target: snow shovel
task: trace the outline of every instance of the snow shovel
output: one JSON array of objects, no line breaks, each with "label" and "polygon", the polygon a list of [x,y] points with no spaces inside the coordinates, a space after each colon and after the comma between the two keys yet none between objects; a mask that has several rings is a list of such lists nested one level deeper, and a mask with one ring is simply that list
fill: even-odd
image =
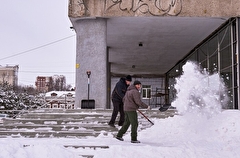
[{"label": "snow shovel", "polygon": [[140,110],[136,110],[145,118],[153,125],[155,124],[150,120],[149,120],[147,116],[143,114]]},{"label": "snow shovel", "polygon": [[95,100],[91,99],[90,101],[89,96],[90,87],[89,89],[90,85],[90,79],[91,71],[87,71],[86,74],[87,72],[88,80],[88,99],[86,100],[82,100],[81,105],[81,109],[94,109],[95,107]]},{"label": "snow shovel", "polygon": [[162,112],[163,112],[167,110],[168,110],[168,108],[172,105],[170,104],[164,104],[163,106],[158,109]]}]

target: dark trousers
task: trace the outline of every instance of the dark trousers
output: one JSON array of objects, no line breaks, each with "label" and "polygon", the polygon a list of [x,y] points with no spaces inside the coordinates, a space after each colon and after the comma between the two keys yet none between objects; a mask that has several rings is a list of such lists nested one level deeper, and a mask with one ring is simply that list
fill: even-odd
[{"label": "dark trousers", "polygon": [[137,112],[135,111],[125,111],[125,119],[124,123],[122,127],[118,132],[117,137],[121,137],[125,134],[131,124],[131,140],[136,141],[137,139],[137,133],[138,123],[138,119]]},{"label": "dark trousers", "polygon": [[113,104],[113,110],[110,122],[108,123],[110,124],[114,124],[117,116],[118,114],[119,111],[120,113],[120,118],[118,124],[119,125],[123,125],[124,121],[124,114],[123,107],[123,103],[115,100],[112,100]]}]

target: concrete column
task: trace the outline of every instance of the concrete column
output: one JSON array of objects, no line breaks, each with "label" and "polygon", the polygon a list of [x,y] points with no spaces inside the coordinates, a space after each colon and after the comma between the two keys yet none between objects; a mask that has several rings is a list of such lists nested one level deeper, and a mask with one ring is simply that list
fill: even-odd
[{"label": "concrete column", "polygon": [[107,35],[107,24],[106,19],[100,18],[93,18],[91,19],[79,19],[73,22],[74,28],[77,34],[76,70],[76,87],[75,100],[75,104],[77,108],[81,108],[81,101],[87,99],[88,99],[88,78],[87,71],[91,71],[89,86],[89,99],[95,99],[95,109],[106,109],[107,99],[107,62],[108,64],[107,57],[106,37]]}]

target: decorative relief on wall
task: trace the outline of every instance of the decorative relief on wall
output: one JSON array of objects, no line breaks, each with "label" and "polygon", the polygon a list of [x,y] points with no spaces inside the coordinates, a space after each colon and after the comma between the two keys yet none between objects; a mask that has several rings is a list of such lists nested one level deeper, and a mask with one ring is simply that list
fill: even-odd
[{"label": "decorative relief on wall", "polygon": [[86,16],[90,15],[90,11],[88,10],[87,5],[85,1],[86,0],[80,0],[78,1],[79,9],[79,16]]},{"label": "decorative relief on wall", "polygon": [[131,11],[133,13],[146,14],[150,14],[154,16],[161,16],[165,15],[176,16],[180,14],[182,10],[182,0],[105,0],[105,13],[118,9],[124,12],[130,13],[131,15]]},{"label": "decorative relief on wall", "polygon": [[[118,15],[123,16],[127,15],[134,16],[148,15],[157,16],[165,16],[163,15],[175,16],[179,15],[181,13],[183,4],[183,0],[95,0],[69,0],[69,10],[70,16],[77,17],[91,16],[95,16],[97,15],[90,15],[96,13],[101,13],[96,16],[115,16]],[[90,12],[90,10],[96,12]],[[103,7],[105,8],[101,8],[101,6]],[[104,14],[102,15],[100,14],[102,13]]]},{"label": "decorative relief on wall", "polygon": [[90,12],[87,6],[86,0],[69,0],[69,15],[70,17],[74,17],[89,16],[90,14]]}]

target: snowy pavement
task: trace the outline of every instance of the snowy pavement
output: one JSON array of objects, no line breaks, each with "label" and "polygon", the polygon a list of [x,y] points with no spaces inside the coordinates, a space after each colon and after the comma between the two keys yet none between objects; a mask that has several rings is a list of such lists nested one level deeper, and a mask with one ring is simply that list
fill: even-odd
[{"label": "snowy pavement", "polygon": [[[90,137],[85,139],[71,138],[0,138],[0,158],[41,158],[45,157],[52,158],[75,158],[89,156],[94,156],[94,158],[101,158],[106,157],[113,158],[144,158],[148,157],[155,158],[176,158],[180,157],[189,158],[218,158],[222,157],[235,158],[240,158],[239,152],[240,136],[240,111],[236,110],[226,110],[221,113],[211,118],[206,118],[205,116],[187,115],[170,117],[166,119],[154,119],[153,121],[155,125],[139,132],[138,139],[142,142],[139,144],[134,144],[130,142],[130,134],[125,134],[123,142],[119,141],[110,133],[106,135],[102,134],[97,137]],[[100,146],[95,148],[90,148],[90,146]],[[99,148],[104,147],[110,147],[108,148]]]}]

